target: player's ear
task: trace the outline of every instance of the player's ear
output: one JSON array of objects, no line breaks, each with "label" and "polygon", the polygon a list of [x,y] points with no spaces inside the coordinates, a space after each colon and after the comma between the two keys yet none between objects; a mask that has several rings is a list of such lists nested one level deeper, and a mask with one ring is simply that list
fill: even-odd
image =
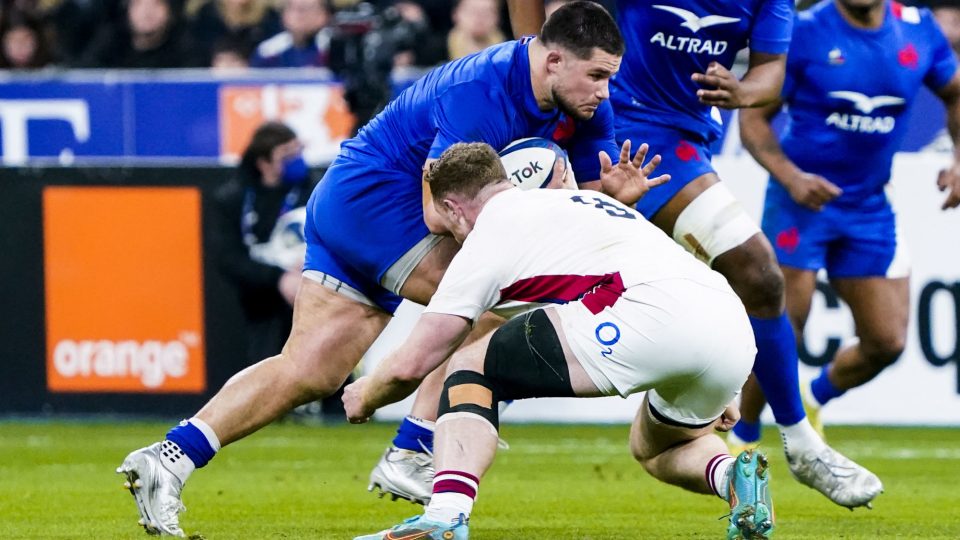
[{"label": "player's ear", "polygon": [[448,198],[442,199],[443,210],[451,217],[456,217],[459,212],[459,206],[455,202]]},{"label": "player's ear", "polygon": [[554,73],[558,71],[564,60],[564,54],[562,50],[556,49],[549,49],[546,58],[546,66],[548,73]]}]

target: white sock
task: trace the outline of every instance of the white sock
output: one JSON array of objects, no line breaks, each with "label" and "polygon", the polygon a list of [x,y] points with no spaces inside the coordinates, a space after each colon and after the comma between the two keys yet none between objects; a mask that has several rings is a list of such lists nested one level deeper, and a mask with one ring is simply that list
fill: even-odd
[{"label": "white sock", "polygon": [[778,426],[780,431],[782,441],[785,453],[789,459],[792,453],[796,455],[819,451],[826,446],[825,442],[816,432],[810,424],[808,419],[805,418],[800,421],[790,426]]},{"label": "white sock", "polygon": [[177,444],[168,440],[161,441],[160,461],[162,465],[179,479],[182,485],[184,485],[192,472],[196,469],[194,464]]},{"label": "white sock", "polygon": [[711,459],[707,466],[706,473],[706,477],[711,489],[721,498],[725,500],[729,500],[729,476],[731,468],[735,461],[734,456],[721,454]]},{"label": "white sock", "polygon": [[468,519],[472,509],[474,499],[464,494],[453,492],[445,492],[441,493],[434,493],[431,498],[429,504],[425,510],[425,517],[429,520],[444,523],[453,523],[457,521],[461,515]]},{"label": "white sock", "polygon": [[215,432],[210,426],[200,419],[196,417],[192,417],[188,422],[193,425],[202,432],[214,452],[218,452],[221,448],[220,442]]},{"label": "white sock", "polygon": [[423,428],[434,432],[436,427],[435,422],[412,416],[407,414],[406,419],[412,423]]}]

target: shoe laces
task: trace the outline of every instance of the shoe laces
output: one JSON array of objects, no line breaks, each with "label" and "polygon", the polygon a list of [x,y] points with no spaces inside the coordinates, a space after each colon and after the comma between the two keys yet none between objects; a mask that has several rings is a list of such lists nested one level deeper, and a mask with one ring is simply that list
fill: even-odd
[{"label": "shoe laces", "polygon": [[423,452],[422,453],[426,454],[431,457],[430,458],[432,462],[433,455],[433,451],[424,444],[423,441],[418,438],[417,441],[418,445],[419,445]]},{"label": "shoe laces", "polygon": [[[816,457],[816,460],[828,469],[836,476],[854,476],[860,467],[848,459],[831,448],[828,447]],[[836,474],[836,470],[842,470],[849,471],[848,475]]]}]

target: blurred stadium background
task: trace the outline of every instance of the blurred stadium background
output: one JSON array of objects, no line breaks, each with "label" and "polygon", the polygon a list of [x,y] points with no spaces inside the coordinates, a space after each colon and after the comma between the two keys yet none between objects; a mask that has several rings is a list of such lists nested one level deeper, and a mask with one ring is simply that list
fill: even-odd
[{"label": "blurred stadium background", "polygon": [[[172,418],[190,414],[245,364],[243,319],[235,286],[223,278],[210,246],[217,242],[210,220],[211,195],[231,174],[254,129],[266,120],[280,120],[296,130],[316,179],[336,153],[339,143],[429,66],[509,36],[506,11],[497,0],[401,0],[360,4],[346,0],[188,0],[4,0],[0,9],[0,321],[0,537],[134,537],[133,506],[119,489],[107,496],[100,492],[123,453],[163,432],[162,425],[126,424],[134,417]],[[892,481],[874,513],[858,512],[841,526],[831,520],[848,514],[781,477],[785,538],[925,537],[960,538],[960,523],[953,508],[960,465],[960,213],[940,211],[935,175],[952,157],[940,102],[925,90],[915,105],[904,151],[896,160],[892,184],[914,263],[908,348],[898,364],[825,411],[827,424],[882,426],[941,426],[937,429],[829,428],[840,449]],[[563,538],[700,537],[712,527],[709,509],[700,523],[676,523],[681,509],[712,506],[654,483],[628,460],[625,426],[561,428],[516,426],[504,430],[515,449],[503,454],[479,508],[501,516],[475,533],[484,538],[505,538],[507,521],[518,518],[532,535]],[[380,505],[361,491],[389,427],[287,426],[267,430],[227,453],[205,482],[196,482],[185,497],[210,502],[195,518],[212,537],[342,537],[414,512]],[[581,401],[533,400],[510,407],[504,422],[623,423],[634,415],[636,398]],[[801,356],[806,376],[853,333],[852,320],[827,284],[820,284]],[[753,215],[759,216],[766,176],[740,146],[735,118],[725,113],[726,134],[716,145],[716,167]],[[418,312],[408,304],[363,361],[368,370],[405,335]],[[960,43],[960,7],[950,3],[940,6],[947,36]],[[300,55],[284,53],[282,33],[307,36]],[[379,419],[400,418],[408,406],[404,402],[381,411]],[[247,516],[242,527],[225,525],[237,514]],[[551,508],[567,492],[577,499]],[[52,505],[50,490],[66,495]],[[286,19],[304,22],[292,29]]]}]

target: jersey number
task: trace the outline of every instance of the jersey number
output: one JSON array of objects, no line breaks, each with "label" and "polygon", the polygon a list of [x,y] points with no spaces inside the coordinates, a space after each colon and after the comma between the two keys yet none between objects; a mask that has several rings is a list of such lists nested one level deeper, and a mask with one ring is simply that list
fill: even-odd
[{"label": "jersey number", "polygon": [[572,202],[588,205],[593,205],[594,208],[603,209],[609,216],[631,219],[636,219],[635,214],[626,209],[602,199],[598,197],[590,197],[589,200],[580,195],[571,197]]}]

